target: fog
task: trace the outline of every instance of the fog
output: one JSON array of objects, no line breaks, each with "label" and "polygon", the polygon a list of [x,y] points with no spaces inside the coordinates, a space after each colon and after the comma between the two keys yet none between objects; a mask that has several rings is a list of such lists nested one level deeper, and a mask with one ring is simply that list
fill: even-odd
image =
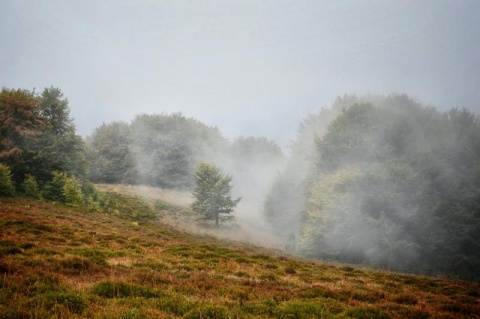
[{"label": "fog", "polygon": [[[354,1],[157,1],[147,0],[69,1],[0,0],[0,85],[8,88],[41,89],[52,86],[60,88],[68,99],[78,133],[84,137],[93,135],[102,124],[123,120],[125,168],[119,180],[112,174],[112,181],[152,185],[166,188],[191,189],[189,176],[200,160],[212,161],[233,177],[233,197],[242,197],[236,213],[237,221],[250,239],[277,244],[297,253],[326,259],[333,249],[340,260],[388,265],[405,262],[399,269],[411,269],[423,254],[429,254],[431,263],[454,264],[457,257],[472,260],[478,256],[456,254],[469,244],[469,237],[460,244],[452,242],[444,255],[456,255],[449,262],[434,258],[434,246],[446,239],[453,230],[440,227],[438,212],[449,212],[472,200],[444,185],[461,185],[465,176],[449,166],[462,161],[455,158],[457,132],[454,128],[444,144],[435,140],[403,145],[405,154],[414,154],[416,160],[404,159],[402,153],[383,166],[337,163],[325,156],[335,157],[334,143],[322,140],[331,124],[354,104],[369,101],[376,105],[386,96],[405,93],[422,107],[432,105],[442,111],[458,106],[480,114],[480,2],[473,0],[451,1]],[[163,123],[175,123],[168,116],[180,112],[192,129],[188,135],[176,130],[162,131],[153,118],[152,131],[141,123],[135,126],[139,115],[157,114]],[[284,155],[264,158],[237,152],[242,137],[251,137],[264,146],[270,143],[279,145]],[[397,170],[430,199],[445,193],[450,197],[431,206],[399,187],[396,180],[382,180],[379,176],[395,176]],[[418,236],[410,241],[405,241],[406,227],[413,223],[426,223],[435,238]],[[408,216],[421,209],[430,209],[436,221]],[[365,189],[378,187],[377,194],[387,189],[400,196],[384,194],[383,203]],[[366,148],[340,159],[347,161],[369,155]],[[438,118],[452,116],[450,125],[461,123],[461,116],[431,112]],[[399,122],[392,122],[401,137],[408,134]],[[432,167],[422,166],[431,152],[435,156]],[[387,236],[396,246],[379,248]],[[371,137],[374,144],[387,138],[382,133]],[[388,257],[382,249],[405,252]],[[459,218],[459,228],[468,225],[468,218]],[[325,169],[330,165],[344,165],[338,171]],[[366,211],[374,215],[368,223],[363,220]],[[441,130],[426,133],[417,128],[419,134],[443,134]],[[353,184],[338,182],[348,175]],[[335,188],[329,202],[323,196]],[[405,161],[407,168],[397,164],[398,157]],[[363,189],[353,189],[353,185],[369,185]],[[374,152],[389,154],[386,150],[374,148]],[[429,265],[422,265],[421,271],[430,271]],[[93,167],[101,172],[100,160]],[[464,162],[467,173],[474,169]],[[185,166],[178,166],[178,159],[184,160]],[[331,233],[319,232],[329,226]],[[396,138],[389,136],[394,149]],[[338,236],[350,232],[351,236]]]},{"label": "fog", "polygon": [[406,93],[426,104],[433,104],[440,108],[465,107],[479,111],[480,55],[480,3],[476,1],[315,1],[149,1],[51,1],[5,0],[0,2],[0,85],[32,89],[53,86],[61,88],[69,99],[79,134],[86,136],[102,123],[117,120],[129,121],[138,113],[181,112],[220,129],[230,139],[241,135],[266,136],[287,149],[295,135],[297,124],[307,115],[332,104],[337,96],[345,93],[374,94]]}]

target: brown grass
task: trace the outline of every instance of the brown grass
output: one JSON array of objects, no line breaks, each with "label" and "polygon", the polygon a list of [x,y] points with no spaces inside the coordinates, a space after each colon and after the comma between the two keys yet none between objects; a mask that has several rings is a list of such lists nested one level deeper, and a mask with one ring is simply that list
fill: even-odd
[{"label": "brown grass", "polygon": [[210,236],[182,232],[163,222],[166,214],[158,212],[158,219],[133,221],[116,216],[86,212],[34,200],[0,198],[0,318],[332,318],[477,318],[480,313],[480,287],[478,283],[454,281],[303,260],[284,256],[280,252],[229,241],[223,241]]}]

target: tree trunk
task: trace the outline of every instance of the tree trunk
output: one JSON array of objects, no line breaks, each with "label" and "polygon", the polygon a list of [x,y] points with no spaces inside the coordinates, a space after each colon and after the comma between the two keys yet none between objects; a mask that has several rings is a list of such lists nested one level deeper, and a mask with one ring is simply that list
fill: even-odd
[{"label": "tree trunk", "polygon": [[219,226],[219,219],[218,214],[215,218],[215,223],[217,229]]}]

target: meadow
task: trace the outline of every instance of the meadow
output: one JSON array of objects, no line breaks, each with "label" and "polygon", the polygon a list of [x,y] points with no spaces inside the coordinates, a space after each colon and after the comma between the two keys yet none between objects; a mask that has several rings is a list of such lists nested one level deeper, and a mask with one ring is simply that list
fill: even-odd
[{"label": "meadow", "polygon": [[116,194],[121,205],[111,214],[97,213],[38,200],[19,198],[0,198],[0,318],[269,318],[480,318],[480,283],[397,273],[351,265],[327,263],[296,258],[281,251],[201,234],[188,232],[172,221],[179,220],[187,221],[192,216],[188,209],[157,198],[144,201],[132,194],[128,195]]}]

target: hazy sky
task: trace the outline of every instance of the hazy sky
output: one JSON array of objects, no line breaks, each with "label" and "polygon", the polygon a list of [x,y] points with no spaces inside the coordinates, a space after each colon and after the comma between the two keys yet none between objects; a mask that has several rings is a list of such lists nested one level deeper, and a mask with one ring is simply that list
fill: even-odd
[{"label": "hazy sky", "polygon": [[284,146],[294,138],[299,121],[309,114],[331,105],[337,96],[347,93],[372,94],[406,93],[420,101],[440,108],[465,107],[480,113],[480,1],[453,0],[411,1],[289,1],[273,0],[235,1],[71,0],[0,0],[0,86],[41,90],[52,85],[61,89],[68,98],[80,134],[86,135],[103,122],[130,120],[138,113],[180,112],[220,128],[226,137],[245,135],[267,136]]}]

